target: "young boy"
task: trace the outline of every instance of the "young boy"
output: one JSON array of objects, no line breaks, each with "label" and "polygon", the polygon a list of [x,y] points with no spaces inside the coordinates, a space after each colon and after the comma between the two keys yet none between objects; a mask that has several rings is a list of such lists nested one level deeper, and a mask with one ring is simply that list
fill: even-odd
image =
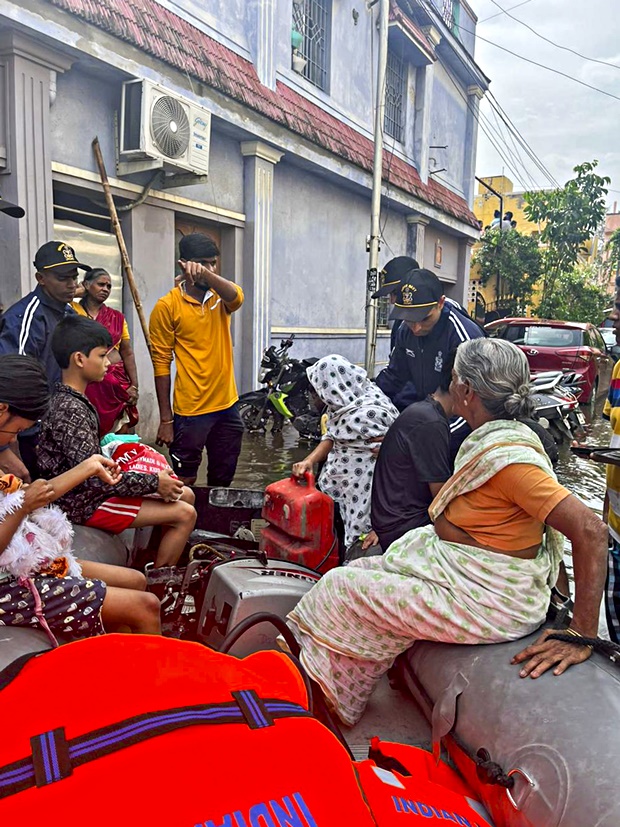
[{"label": "young boy", "polygon": [[[107,329],[93,320],[79,316],[69,316],[59,323],[52,337],[52,351],[62,370],[62,382],[57,386],[48,414],[42,422],[37,454],[41,475],[49,477],[65,472],[91,456],[100,452],[98,414],[85,395],[85,389],[90,382],[102,381],[109,363],[107,354],[112,345],[112,339]],[[72,522],[104,530],[116,534],[128,528],[159,525],[167,527],[155,559],[156,566],[174,565],[179,558],[196,521],[193,492],[167,470],[156,474],[126,472],[114,487],[97,478],[90,478],[60,498],[57,503]],[[145,499],[146,495],[158,493],[162,499]]]}]

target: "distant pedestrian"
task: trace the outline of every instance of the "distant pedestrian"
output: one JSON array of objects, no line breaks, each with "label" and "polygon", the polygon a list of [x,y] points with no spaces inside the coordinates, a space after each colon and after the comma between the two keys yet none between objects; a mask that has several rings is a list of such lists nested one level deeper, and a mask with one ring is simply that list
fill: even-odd
[{"label": "distant pedestrian", "polygon": [[[33,356],[42,363],[52,390],[61,377],[61,372],[51,350],[51,337],[58,323],[66,316],[74,313],[71,304],[76,291],[79,268],[87,271],[92,268],[77,261],[75,250],[62,241],[50,241],[40,247],[35,256],[34,264],[38,286],[29,294],[7,309],[3,315],[0,330],[0,354],[18,353]],[[27,481],[37,476],[37,469],[35,451],[38,434],[38,425],[20,434],[18,439],[21,461],[6,451],[0,453],[0,468]]]},{"label": "distant pedestrian", "polygon": [[[195,233],[182,238],[179,247],[181,268],[186,279],[157,302],[150,317],[150,335],[160,418],[157,443],[170,445],[170,456],[175,473],[188,485],[195,483],[205,448],[208,460],[207,483],[211,486],[229,486],[233,479],[242,442],[243,426],[237,407],[238,394],[234,377],[232,340],[230,330],[231,314],[242,306],[244,296],[240,287],[216,273],[220,251],[214,241],[206,235]],[[170,402],[171,382],[170,373],[173,356],[177,370],[172,407]]]}]

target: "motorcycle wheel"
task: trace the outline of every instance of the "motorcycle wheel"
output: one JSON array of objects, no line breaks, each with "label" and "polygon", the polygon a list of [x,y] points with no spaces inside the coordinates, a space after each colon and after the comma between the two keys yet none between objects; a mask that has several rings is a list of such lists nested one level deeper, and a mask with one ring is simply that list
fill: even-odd
[{"label": "motorcycle wheel", "polygon": [[246,403],[240,402],[237,407],[245,429],[249,432],[266,431],[268,422],[271,414],[268,408],[263,411],[261,407],[252,403]]}]

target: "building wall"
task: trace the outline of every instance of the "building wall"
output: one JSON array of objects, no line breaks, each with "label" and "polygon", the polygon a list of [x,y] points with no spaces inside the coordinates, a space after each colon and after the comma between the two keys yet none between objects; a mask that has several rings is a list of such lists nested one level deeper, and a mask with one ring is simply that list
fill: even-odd
[{"label": "building wall", "polygon": [[466,156],[471,153],[473,147],[466,145],[465,138],[467,123],[467,98],[465,89],[459,85],[458,89],[451,77],[441,64],[436,64],[434,68],[431,117],[430,147],[448,146],[446,149],[429,149],[430,158],[435,159],[429,161],[429,171],[445,169],[437,173],[436,178],[440,183],[445,183],[463,196],[465,190],[464,173]]},{"label": "building wall", "polygon": [[[116,198],[136,201],[149,174],[121,181],[116,173],[115,114],[119,108],[122,82],[132,77],[146,77],[213,110],[209,181],[165,190],[156,184],[143,204],[122,215],[123,231],[147,318],[157,299],[171,288],[175,255],[175,222],[181,220],[211,221],[221,235],[223,271],[244,286],[249,301],[234,318],[233,333],[240,391],[249,390],[252,370],[264,344],[253,337],[257,315],[268,321],[266,341],[278,342],[285,333],[296,332],[295,356],[304,357],[339,352],[358,364],[364,360],[365,287],[368,256],[364,244],[370,228],[371,179],[367,171],[319,147],[207,87],[197,90],[183,74],[40,0],[29,0],[29,9],[16,6],[12,13],[22,29],[33,26],[36,66],[42,41],[62,40],[62,53],[71,53],[59,74],[49,110],[50,161],[41,176],[51,190],[53,163],[55,185],[70,188],[101,204],[102,195],[90,141],[97,134]],[[347,0],[334,1],[330,95],[316,90],[289,68],[291,0],[215,2],[191,3],[187,0],[167,0],[161,5],[181,7],[184,15],[226,45],[252,58],[267,45],[258,41],[257,8],[274,8],[272,44],[280,77],[346,121],[371,135],[373,66],[360,56],[376,55],[377,37],[366,5]],[[425,219],[416,230],[425,265],[433,269],[435,237],[442,240],[443,260],[436,273],[446,282],[446,293],[460,299],[467,270],[463,240],[474,232],[467,224],[399,190],[385,189],[380,266],[395,255],[412,254],[410,217]],[[437,63],[429,77],[428,107],[443,110],[434,115],[435,132],[429,143],[448,143],[449,173],[453,188],[463,191],[464,115]],[[138,317],[126,289],[124,305],[137,354],[141,383],[141,435],[153,438],[157,415],[149,358],[141,335]],[[426,117],[415,85],[421,70],[408,70],[406,137],[396,151],[413,157],[417,115]],[[387,361],[390,334],[388,330],[378,333],[377,366]],[[17,293],[17,279],[0,260],[0,273]],[[258,281],[269,288],[262,306]],[[0,31],[14,25],[0,14]],[[21,233],[31,233],[26,220],[17,225]],[[38,104],[46,115],[46,96]],[[47,129],[43,116],[38,127]],[[454,131],[463,130],[459,141]]]}]

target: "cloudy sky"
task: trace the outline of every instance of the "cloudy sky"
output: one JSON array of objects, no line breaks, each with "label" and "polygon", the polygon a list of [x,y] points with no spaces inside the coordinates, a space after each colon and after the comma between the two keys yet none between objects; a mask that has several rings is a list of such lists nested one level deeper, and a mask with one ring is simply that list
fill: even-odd
[{"label": "cloudy sky", "polygon": [[[608,202],[620,201],[620,101],[517,58],[478,38],[476,46],[476,61],[491,80],[491,90],[498,102],[551,174],[562,184],[571,176],[575,164],[598,158],[600,173],[612,177]],[[479,36],[527,58],[563,72],[574,78],[620,97],[620,0],[476,0],[468,0],[479,18],[477,30]],[[516,157],[515,149],[504,131],[501,144],[513,170],[501,156],[480,130],[477,175],[507,174],[519,189],[551,185],[519,147],[527,172]],[[591,58],[614,64],[609,66],[584,59],[547,43],[522,25],[501,12],[500,6],[547,38]],[[494,135],[499,130],[489,103],[484,101],[482,107],[484,127]]]}]

